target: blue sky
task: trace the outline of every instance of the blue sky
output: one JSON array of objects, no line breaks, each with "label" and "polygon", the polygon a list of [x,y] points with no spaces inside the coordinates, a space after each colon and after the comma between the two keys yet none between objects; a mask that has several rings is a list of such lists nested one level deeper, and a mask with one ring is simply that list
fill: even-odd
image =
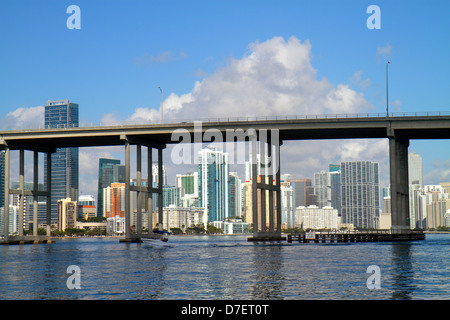
[{"label": "blue sky", "polygon": [[[23,107],[31,115],[35,107],[44,106],[47,100],[67,98],[80,104],[80,120],[84,123],[100,124],[109,116],[117,120],[131,120],[139,107],[146,112],[152,109],[158,110],[161,96],[157,85],[163,87],[165,99],[172,94],[176,101],[191,98],[196,83],[201,83],[203,96],[221,74],[232,75],[232,62],[241,61],[265,45],[280,43],[286,46],[292,37],[297,40],[297,49],[310,43],[306,65],[314,68],[316,81],[324,79],[334,88],[342,84],[363,98],[365,107],[357,111],[385,113],[385,63],[389,59],[389,98],[392,112],[450,111],[450,42],[448,36],[450,32],[450,1],[303,1],[267,0],[128,1],[73,0],[69,1],[1,1],[0,7],[0,123],[3,127],[14,111]],[[429,174],[428,183],[437,183],[436,177],[447,177],[450,181],[450,170],[448,141],[443,140],[436,143],[428,141],[412,141],[410,149],[423,154],[424,161],[424,175]],[[66,27],[67,7],[73,4],[81,8],[81,30],[71,30]],[[369,30],[366,25],[368,5],[377,4],[381,10],[381,30]],[[278,42],[269,40],[279,37],[284,40]],[[303,109],[294,109],[301,114]]]}]

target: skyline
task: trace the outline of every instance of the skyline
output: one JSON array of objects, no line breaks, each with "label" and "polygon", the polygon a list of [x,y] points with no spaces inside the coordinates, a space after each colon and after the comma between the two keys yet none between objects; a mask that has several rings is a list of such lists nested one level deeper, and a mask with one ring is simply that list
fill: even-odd
[{"label": "skyline", "polygon": [[[448,3],[426,3],[418,1],[395,3],[380,1],[373,3],[289,1],[273,2],[238,1],[154,2],[134,2],[132,6],[125,2],[49,1],[44,5],[28,1],[4,3],[0,5],[0,35],[7,50],[0,51],[0,65],[3,71],[0,77],[0,129],[38,127],[43,122],[43,107],[47,100],[68,99],[80,105],[80,125],[115,123],[127,121],[156,121],[160,119],[161,87],[164,92],[164,118],[184,119],[193,114],[201,117],[275,115],[368,112],[385,114],[385,63],[389,59],[389,103],[391,112],[449,111],[449,64],[450,44],[444,40],[450,26],[445,14]],[[388,141],[378,140],[343,140],[286,142],[281,149],[282,173],[311,178],[314,173],[327,168],[329,163],[351,160],[370,160],[380,163],[380,187],[388,186]],[[409,152],[421,153],[423,160],[424,184],[435,184],[450,179],[450,154],[445,141],[411,141]],[[98,157],[123,159],[123,148],[80,148],[80,194],[95,194],[96,178]],[[71,30],[66,27],[67,7],[73,3],[81,8],[81,30]],[[365,24],[370,15],[365,11],[371,3],[381,7],[381,30],[369,30]],[[175,173],[186,173],[194,169],[170,164],[169,148],[164,153],[164,163],[168,171],[169,181],[175,181]]]}]

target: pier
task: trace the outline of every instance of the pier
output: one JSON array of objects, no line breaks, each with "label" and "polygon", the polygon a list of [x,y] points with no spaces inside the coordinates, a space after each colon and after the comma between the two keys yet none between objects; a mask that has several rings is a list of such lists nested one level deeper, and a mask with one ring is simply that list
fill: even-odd
[{"label": "pier", "polygon": [[287,243],[297,242],[300,243],[329,243],[368,242],[389,242],[406,241],[425,240],[425,234],[421,231],[412,231],[409,233],[392,233],[389,231],[376,231],[372,232],[351,232],[345,233],[323,232],[309,232],[297,234],[287,234]]},{"label": "pier", "polygon": [[4,239],[0,240],[0,245],[14,245],[33,244],[41,244],[45,243],[49,244],[57,242],[56,241],[47,236],[11,236],[6,240]]}]

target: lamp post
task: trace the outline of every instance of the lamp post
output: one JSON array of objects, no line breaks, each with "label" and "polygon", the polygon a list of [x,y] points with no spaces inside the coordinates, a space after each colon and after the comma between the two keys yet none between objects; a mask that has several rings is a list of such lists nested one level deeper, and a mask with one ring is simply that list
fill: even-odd
[{"label": "lamp post", "polygon": [[161,93],[161,123],[163,123],[163,92],[160,86],[157,87],[160,89]]},{"label": "lamp post", "polygon": [[386,110],[387,114],[386,112],[386,117],[389,117],[389,108],[388,91],[388,66],[390,63],[390,61],[387,61],[386,66]]}]

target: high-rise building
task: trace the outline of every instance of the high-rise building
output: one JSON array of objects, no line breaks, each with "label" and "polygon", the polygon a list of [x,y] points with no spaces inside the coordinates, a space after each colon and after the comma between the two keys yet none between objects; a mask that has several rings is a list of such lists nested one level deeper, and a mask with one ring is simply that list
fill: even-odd
[{"label": "high-rise building", "polygon": [[329,172],[335,172],[340,171],[340,165],[336,164],[329,164]]},{"label": "high-rise building", "polygon": [[317,198],[314,193],[314,188],[312,184],[312,179],[291,179],[290,182],[291,186],[293,186],[294,194],[295,207],[301,206],[305,206],[316,205],[317,201]]},{"label": "high-rise building", "polygon": [[372,228],[377,229],[379,225],[379,168],[378,163],[367,161],[350,161],[346,162],[341,162],[341,211],[342,223],[347,224],[353,224],[354,227],[367,228]]},{"label": "high-rise building", "polygon": [[292,186],[281,185],[280,187],[281,197],[281,222],[286,224],[288,228],[293,227],[294,227],[294,217],[295,213],[294,198],[294,191]]},{"label": "high-rise building", "polygon": [[208,147],[200,151],[198,155],[198,168],[199,190],[199,205],[204,208],[205,212],[203,219],[203,222],[206,228],[209,221],[221,221],[227,218],[229,213],[228,202],[229,191],[228,190],[229,165],[228,154],[218,150],[214,147]]},{"label": "high-rise building", "polygon": [[72,201],[71,197],[66,199],[61,199],[57,201],[57,212],[58,216],[57,225],[57,229],[63,231],[68,228],[75,228],[75,224],[77,220],[77,201]]},{"label": "high-rise building", "polygon": [[340,221],[337,210],[333,208],[329,207],[318,208],[317,206],[314,205],[307,207],[300,206],[296,208],[295,213],[295,226],[301,228],[305,230],[309,228],[314,229],[336,229],[339,227]]},{"label": "high-rise building", "polygon": [[328,207],[332,207],[340,212],[341,207],[340,202],[340,166],[336,165],[330,164],[330,172],[322,171],[318,172],[314,174],[314,192],[316,196],[317,205],[319,208]]},{"label": "high-rise building", "polygon": [[191,195],[195,197],[198,197],[198,172],[192,172],[194,173],[181,174],[177,174],[176,177],[176,187],[180,188],[180,196]]},{"label": "high-rise building", "polygon": [[[180,189],[175,186],[165,186],[167,185],[163,186],[163,207],[167,207],[171,205],[180,206]],[[157,204],[158,199],[154,202]]]},{"label": "high-rise building", "polygon": [[242,201],[241,196],[242,198],[241,192],[242,188],[241,185],[241,181],[238,176],[237,172],[230,172],[228,181],[229,185],[228,189],[229,191],[229,198],[228,196],[229,202],[229,217],[241,217],[242,213]]},{"label": "high-rise building", "polygon": [[[79,164],[78,147],[73,148],[57,148],[55,153],[51,154],[51,173],[52,177],[51,190],[51,213],[52,221],[55,221],[57,217],[57,201],[63,199],[70,198],[76,201],[78,197],[79,183]],[[74,128],[79,126],[79,117],[78,104],[72,103],[68,100],[59,100],[57,101],[47,101],[45,108],[45,128]],[[44,185],[47,190],[47,155],[44,156]]]},{"label": "high-rise building", "polygon": [[330,173],[325,171],[322,171],[314,173],[314,192],[317,198],[317,204],[319,208],[327,207],[331,207],[331,180]]},{"label": "high-rise building", "polygon": [[96,208],[95,199],[93,195],[80,195],[78,199],[78,212],[77,216],[86,219],[93,217],[97,217],[97,213]]},{"label": "high-rise building", "polygon": [[5,183],[4,179],[5,175],[5,152],[4,150],[0,150],[0,207],[4,207],[4,205]]},{"label": "high-rise building", "polygon": [[190,227],[204,222],[203,216],[205,211],[201,208],[189,207],[191,208],[178,207],[174,205],[171,205],[163,208],[163,229],[169,230],[172,228],[180,228],[184,232]]},{"label": "high-rise building", "polygon": [[[158,162],[156,161],[155,160],[152,164],[152,176],[153,186],[155,187],[157,186],[159,182],[158,175]],[[164,164],[162,167],[163,183],[163,185],[167,185],[167,175],[166,170]]]},{"label": "high-rise building", "polygon": [[[245,181],[250,181],[252,178],[252,159],[250,156],[250,160],[245,162]],[[259,153],[258,155],[257,153],[256,158],[257,176],[261,175],[261,157]],[[269,166],[270,164],[270,160],[271,160],[266,154],[265,158],[265,162],[266,166]],[[269,170],[267,169],[266,168],[265,174],[268,175]]]},{"label": "high-rise building", "polygon": [[120,160],[116,159],[110,159],[100,158],[99,161],[98,191],[97,204],[97,216],[102,218],[103,214],[103,189],[111,185],[111,183],[125,183],[125,166],[120,164]]},{"label": "high-rise building", "polygon": [[[341,197],[340,178],[341,174],[340,170],[340,166],[339,165],[339,170],[331,171],[330,171],[331,194],[331,207],[332,207],[338,211],[339,217],[341,213]],[[331,170],[331,166],[330,169]]]},{"label": "high-rise building", "polygon": [[119,216],[120,217],[125,217],[125,183],[112,183],[111,185],[103,189],[103,217],[107,217],[106,218]]},{"label": "high-rise building", "polygon": [[416,184],[422,186],[423,186],[423,175],[422,162],[422,158],[420,154],[414,153],[409,153],[408,156],[408,170],[409,184]]},{"label": "high-rise building", "polygon": [[[10,205],[9,208],[9,218],[8,216],[9,226],[9,234],[13,234],[18,232],[19,230],[19,207],[17,206]],[[4,230],[5,216],[4,212],[5,208],[1,206],[0,211],[0,236],[4,236]]]}]

